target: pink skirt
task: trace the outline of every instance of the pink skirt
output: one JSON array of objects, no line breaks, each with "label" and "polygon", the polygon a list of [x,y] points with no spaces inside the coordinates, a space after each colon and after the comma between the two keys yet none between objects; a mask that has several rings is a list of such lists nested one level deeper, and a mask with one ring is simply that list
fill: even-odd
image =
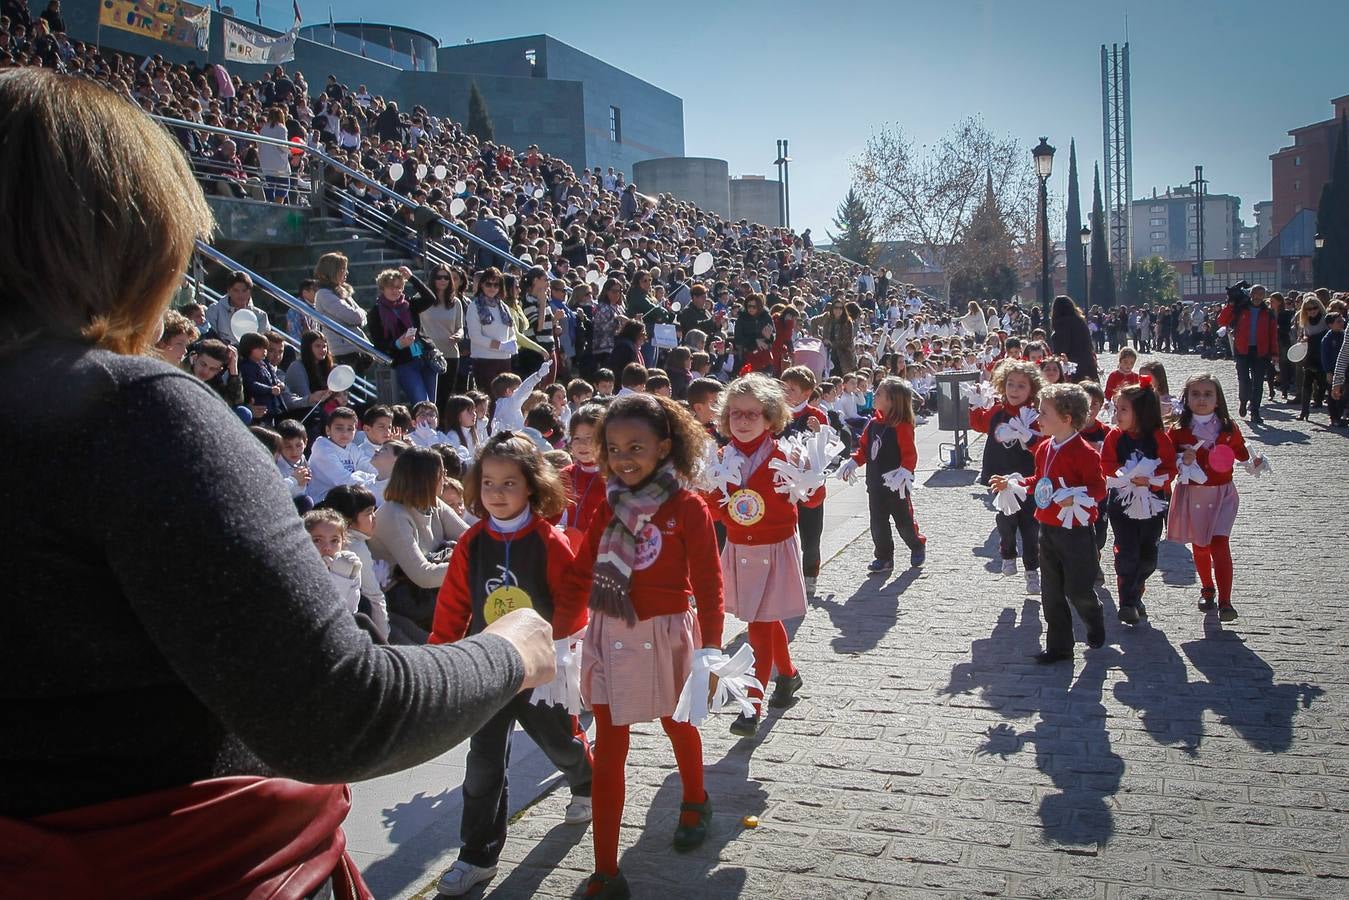
[{"label": "pink skirt", "polygon": [[1185,484],[1176,487],[1169,507],[1167,523],[1168,539],[1175,542],[1204,546],[1208,545],[1214,536],[1230,536],[1238,512],[1239,498],[1235,485],[1230,482],[1215,486]]},{"label": "pink skirt", "polygon": [[695,612],[690,609],[683,613],[655,617],[630,626],[622,620],[593,611],[584,639],[581,675],[581,695],[587,705],[605,704],[609,706],[613,725],[628,725],[673,715],[681,691],[691,671],[695,651],[698,647]]},{"label": "pink skirt", "polygon": [[807,603],[800,546],[798,536],[794,534],[786,540],[772,545],[738,545],[728,541],[721,554],[726,612],[745,622],[781,621],[802,616],[806,613]]}]

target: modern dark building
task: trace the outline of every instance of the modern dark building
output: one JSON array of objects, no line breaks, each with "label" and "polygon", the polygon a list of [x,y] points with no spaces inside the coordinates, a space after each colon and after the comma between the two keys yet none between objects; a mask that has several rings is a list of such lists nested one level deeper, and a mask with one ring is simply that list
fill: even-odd
[{"label": "modern dark building", "polygon": [[321,44],[325,44],[362,57],[410,71],[436,71],[439,41],[430,34],[414,29],[396,25],[359,22],[338,22],[331,25],[324,23],[300,28],[300,37]]},{"label": "modern dark building", "polygon": [[1330,119],[1296,128],[1288,132],[1295,142],[1270,155],[1272,170],[1272,206],[1270,222],[1273,235],[1277,235],[1304,209],[1317,210],[1322,189],[1330,177],[1334,149],[1342,118],[1349,115],[1349,95],[1332,99],[1334,114]]}]

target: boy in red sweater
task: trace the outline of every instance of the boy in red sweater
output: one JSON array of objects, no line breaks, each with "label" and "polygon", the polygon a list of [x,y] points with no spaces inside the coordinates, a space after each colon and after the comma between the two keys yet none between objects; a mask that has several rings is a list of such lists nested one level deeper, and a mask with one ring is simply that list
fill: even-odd
[{"label": "boy in red sweater", "polygon": [[[1094,649],[1105,645],[1104,615],[1094,589],[1096,551],[1093,524],[1099,512],[1096,505],[1082,504],[1078,498],[1084,495],[1099,503],[1107,494],[1099,453],[1078,433],[1087,423],[1089,400],[1087,393],[1076,384],[1047,385],[1040,394],[1038,426],[1049,439],[1041,442],[1035,450],[1036,474],[1023,482],[1031,490],[1037,509],[1035,515],[1040,524],[1041,584],[1042,610],[1046,625],[1046,648],[1034,658],[1042,665],[1072,659],[1074,642],[1070,604],[1087,625],[1087,646]],[[997,475],[990,482],[996,492],[1008,487],[1008,479]],[[1075,506],[1087,516],[1085,525],[1066,511]]]}]

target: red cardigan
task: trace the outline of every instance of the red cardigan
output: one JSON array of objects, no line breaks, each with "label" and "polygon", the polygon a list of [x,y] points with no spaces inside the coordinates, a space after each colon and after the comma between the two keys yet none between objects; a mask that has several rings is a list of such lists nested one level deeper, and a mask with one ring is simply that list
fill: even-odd
[{"label": "red cardigan", "polygon": [[[775,488],[775,471],[769,465],[774,460],[785,460],[786,456],[778,446],[773,451],[740,487],[732,491],[733,496],[739,488],[749,490],[758,494],[762,504],[761,514],[753,524],[740,524],[733,518],[730,504],[721,502],[725,496],[719,489],[710,493],[707,502],[714,509],[716,517],[726,526],[727,542],[743,545],[772,545],[786,540],[795,534],[798,518],[797,507],[786,494],[778,493]],[[803,505],[814,508],[824,501],[823,491],[816,491]]]},{"label": "red cardigan", "polygon": [[[639,542],[639,565],[645,550],[656,555],[644,568],[634,567],[630,581],[630,594],[635,611],[641,620],[686,612],[691,597],[696,598],[699,629],[704,647],[720,647],[724,622],[724,596],[721,564],[711,515],[703,498],[691,491],[681,488],[660,507],[651,523],[660,536],[644,534]],[[606,498],[592,521],[574,564],[567,567],[564,579],[568,602],[587,606],[601,537],[613,515]]]},{"label": "red cardigan", "polygon": [[[1036,467],[1035,475],[1024,481],[1028,488],[1027,503],[1033,503],[1033,492],[1036,484],[1042,477],[1049,477],[1055,489],[1060,488],[1060,478],[1067,487],[1085,486],[1089,495],[1097,501],[1097,506],[1089,509],[1090,521],[1094,523],[1100,511],[1100,503],[1106,496],[1105,480],[1102,471],[1100,454],[1079,433],[1075,434],[1050,457],[1053,447],[1052,438],[1041,441],[1035,449]],[[1059,517],[1060,508],[1056,502],[1043,509],[1036,508],[1035,517],[1043,526],[1063,527]]]},{"label": "red cardigan", "polygon": [[1136,384],[1140,383],[1140,375],[1136,372],[1125,373],[1115,369],[1108,377],[1105,388],[1106,400],[1113,400],[1115,394],[1118,389],[1127,385]]},{"label": "red cardigan", "polygon": [[[470,581],[470,559],[474,542],[486,540],[502,540],[501,535],[491,527],[490,517],[474,524],[456,543],[445,578],[438,594],[432,633],[428,642],[432,644],[451,643],[468,636],[475,612],[476,595],[483,594],[481,585],[476,591]],[[579,598],[567,592],[564,575],[573,567],[574,554],[564,535],[545,519],[535,516],[530,523],[514,535],[513,542],[527,535],[537,534],[542,540],[546,555],[546,580],[553,608],[551,619],[555,641],[566,638],[583,629],[589,619],[584,596]],[[536,561],[520,560],[527,565],[535,565]]]},{"label": "red cardigan", "polygon": [[[1244,462],[1250,460],[1250,454],[1246,446],[1239,426],[1233,423],[1232,429],[1220,432],[1214,445],[1225,444],[1231,448],[1237,461]],[[1196,448],[1196,460],[1207,476],[1207,485],[1214,486],[1232,482],[1233,470],[1222,472],[1213,470],[1209,463],[1209,455],[1211,448]],[[1182,453],[1185,447],[1198,445],[1199,440],[1190,429],[1177,426],[1169,430],[1167,434],[1177,454]]]},{"label": "red cardigan", "polygon": [[607,482],[603,474],[597,470],[593,473],[584,471],[577,462],[563,468],[560,474],[566,489],[569,504],[562,521],[564,527],[585,533],[598,510],[605,499]]},{"label": "red cardigan", "polygon": [[[1163,485],[1152,490],[1162,492],[1167,490],[1173,478],[1177,475],[1176,454],[1174,446],[1164,430],[1159,429],[1153,432],[1153,438],[1157,446],[1159,465],[1156,474],[1165,476],[1167,480]],[[1123,432],[1118,427],[1112,427],[1107,434],[1100,453],[1102,474],[1107,477],[1114,476],[1125,461],[1118,459],[1117,446]]]}]

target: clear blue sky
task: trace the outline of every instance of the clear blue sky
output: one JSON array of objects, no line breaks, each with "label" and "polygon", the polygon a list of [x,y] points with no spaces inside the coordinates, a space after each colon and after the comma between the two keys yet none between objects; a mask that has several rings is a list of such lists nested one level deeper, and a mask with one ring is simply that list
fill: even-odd
[{"label": "clear blue sky", "polygon": [[[1237,194],[1246,224],[1254,224],[1253,203],[1271,198],[1269,154],[1288,142],[1287,130],[1331,116],[1330,98],[1349,93],[1343,41],[1349,30],[1349,0],[1305,0],[1280,3],[1243,0],[1131,0],[1114,4],[1041,0],[847,0],[830,4],[800,0],[684,0],[656,3],[453,3],[413,0],[379,7],[393,22],[421,28],[450,44],[545,32],[683,98],[686,155],[725,158],[732,174],[774,174],[775,140],[790,139],[793,227],[811,227],[820,241],[849,182],[849,162],[879,123],[896,122],[920,143],[935,139],[962,115],[979,114],[995,132],[1015,134],[1028,149],[1044,133],[1056,147],[1054,191],[1065,191],[1069,137],[1077,138],[1084,206],[1090,206],[1091,168],[1102,154],[1099,45],[1124,41],[1127,8],[1132,71],[1134,195],[1190,181],[1195,163],[1203,163],[1210,191]],[[331,4],[337,19],[376,18],[369,4],[340,0]],[[306,23],[326,21],[327,5],[303,0]],[[283,17],[288,3],[270,0],[263,5],[268,24]]]}]

